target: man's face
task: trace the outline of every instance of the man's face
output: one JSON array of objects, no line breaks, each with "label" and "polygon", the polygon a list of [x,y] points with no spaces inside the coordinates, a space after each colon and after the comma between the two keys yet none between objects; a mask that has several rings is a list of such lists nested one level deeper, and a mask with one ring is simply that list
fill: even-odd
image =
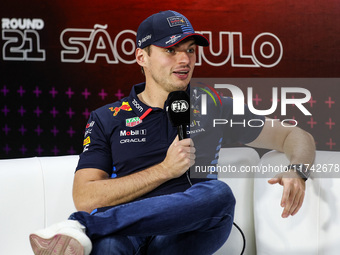
[{"label": "man's face", "polygon": [[193,72],[196,60],[196,46],[195,42],[192,38],[188,38],[174,46],[166,49],[151,45],[151,51],[150,56],[147,57],[146,65],[144,69],[146,77],[146,83],[154,85],[160,87],[168,92],[171,92],[177,90],[185,90],[191,79]]}]

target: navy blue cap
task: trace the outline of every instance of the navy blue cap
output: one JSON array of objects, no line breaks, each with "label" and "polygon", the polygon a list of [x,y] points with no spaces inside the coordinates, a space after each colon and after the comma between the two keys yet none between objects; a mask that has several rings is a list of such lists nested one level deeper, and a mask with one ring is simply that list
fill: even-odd
[{"label": "navy blue cap", "polygon": [[150,45],[153,45],[164,48],[168,48],[173,46],[188,37],[193,37],[197,45],[202,46],[209,46],[209,41],[204,36],[195,32],[191,24],[187,18],[181,14],[174,11],[169,10],[167,11],[163,11],[152,15],[143,21],[140,25],[137,31],[137,35],[136,42],[137,48],[144,48]]}]

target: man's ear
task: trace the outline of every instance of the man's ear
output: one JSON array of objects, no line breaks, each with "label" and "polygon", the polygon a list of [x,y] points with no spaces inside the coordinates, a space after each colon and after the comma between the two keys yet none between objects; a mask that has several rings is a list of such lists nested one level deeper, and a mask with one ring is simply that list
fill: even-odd
[{"label": "man's ear", "polygon": [[146,62],[145,63],[146,59],[147,52],[140,48],[137,48],[135,54],[136,60],[138,64],[142,67],[144,67]]}]

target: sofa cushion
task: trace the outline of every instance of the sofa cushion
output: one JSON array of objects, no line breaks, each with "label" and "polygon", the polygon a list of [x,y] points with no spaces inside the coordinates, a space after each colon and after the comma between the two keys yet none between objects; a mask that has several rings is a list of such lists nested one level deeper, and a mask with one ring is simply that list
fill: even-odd
[{"label": "sofa cushion", "polygon": [[44,157],[40,157],[39,160],[42,167],[43,173],[44,186],[45,196],[45,210],[46,214],[45,221],[45,226],[49,226],[55,223],[66,220],[70,215],[72,213],[76,211],[73,201],[72,196],[72,190],[74,175],[78,160],[79,156],[72,155],[72,156]]},{"label": "sofa cushion", "polygon": [[[257,255],[287,255],[314,255],[321,254],[334,255],[339,254],[340,248],[339,236],[340,222],[340,200],[338,196],[340,193],[340,184],[339,173],[334,172],[330,174],[330,163],[340,167],[340,152],[317,151],[314,165],[328,167],[325,174],[319,174],[312,173],[310,178],[306,183],[306,190],[305,199],[302,207],[296,215],[285,219],[281,218],[282,209],[280,204],[282,193],[282,186],[278,185],[270,186],[267,182],[268,178],[256,178],[254,186],[254,211]],[[284,154],[275,151],[271,151],[263,156],[260,164],[267,165],[267,164],[276,165],[281,164],[286,165],[289,163]]]},{"label": "sofa cushion", "polygon": [[[254,255],[255,249],[254,224],[253,213],[253,189],[254,181],[252,173],[248,172],[248,173],[233,172],[234,171],[240,171],[241,167],[258,165],[260,160],[259,155],[254,149],[246,147],[241,147],[237,148],[221,148],[218,164],[220,166],[228,166],[234,167],[232,171],[219,173],[219,179],[227,183],[231,188],[236,199],[234,222],[242,229],[246,239],[246,248],[243,254],[246,255]],[[239,230],[234,225],[233,227],[228,240],[220,249],[215,255],[220,255],[233,254],[237,255],[241,253],[243,246],[243,239]]]}]

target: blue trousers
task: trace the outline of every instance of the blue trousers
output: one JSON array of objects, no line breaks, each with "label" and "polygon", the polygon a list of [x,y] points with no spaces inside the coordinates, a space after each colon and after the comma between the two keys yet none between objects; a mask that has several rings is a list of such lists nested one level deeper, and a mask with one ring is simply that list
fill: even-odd
[{"label": "blue trousers", "polygon": [[187,254],[204,255],[213,254],[222,246],[229,236],[233,222],[235,203],[235,199],[229,186],[221,181],[213,180],[195,184],[185,191],[167,195],[153,197],[113,207],[104,212],[100,212],[93,215],[85,212],[77,212],[71,215],[70,219],[77,220],[85,226],[88,235],[93,243],[92,255],[126,255],[140,255],[144,254],[159,255],[175,255]]}]

